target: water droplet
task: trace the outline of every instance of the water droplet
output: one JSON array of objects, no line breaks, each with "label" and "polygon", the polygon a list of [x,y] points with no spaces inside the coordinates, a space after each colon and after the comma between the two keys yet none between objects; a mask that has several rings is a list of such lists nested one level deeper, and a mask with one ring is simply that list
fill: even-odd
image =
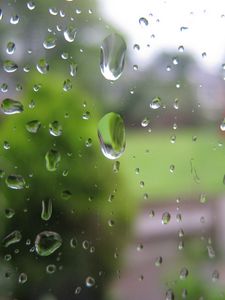
[{"label": "water droplet", "polygon": [[142,17],[139,19],[139,24],[143,27],[148,26],[148,20],[146,18]]},{"label": "water droplet", "polygon": [[22,284],[26,283],[28,278],[26,273],[21,273],[19,276],[18,281],[21,285]]},{"label": "water droplet", "polygon": [[56,7],[51,7],[50,9],[49,7],[49,12],[50,14],[55,16],[56,15],[58,14],[58,11]]},{"label": "water droplet", "polygon": [[176,135],[172,135],[170,138],[170,141],[173,145],[176,141]]},{"label": "water droplet", "polygon": [[203,52],[202,54],[202,58],[205,58],[207,56],[206,52]]},{"label": "water droplet", "polygon": [[4,93],[6,93],[8,90],[8,85],[6,83],[2,83],[1,87],[1,91]]},{"label": "water droplet", "polygon": [[2,20],[3,16],[3,12],[1,8],[0,10],[0,20]]},{"label": "water droplet", "polygon": [[46,168],[47,170],[53,172],[51,171],[56,171],[60,161],[61,161],[61,157],[60,153],[56,150],[55,149],[51,149],[46,153],[45,157],[46,163]]},{"label": "water droplet", "polygon": [[15,43],[10,41],[10,42],[7,43],[7,45],[6,50],[7,54],[11,55],[12,54],[15,52],[15,47],[16,49],[15,44]]},{"label": "water droplet", "polygon": [[62,239],[60,235],[58,233],[50,231],[43,231],[36,236],[35,243],[35,249],[37,253],[41,256],[48,256],[55,252],[62,244]]},{"label": "water droplet", "polygon": [[52,201],[49,197],[48,199],[42,200],[42,204],[41,219],[47,221],[51,218],[52,212]]},{"label": "water droplet", "polygon": [[15,214],[15,213],[14,209],[10,208],[6,208],[5,210],[5,214],[6,218],[11,219]]},{"label": "water droplet", "polygon": [[174,300],[175,298],[173,291],[170,289],[169,288],[166,292],[166,295],[165,300]]},{"label": "water droplet", "polygon": [[10,145],[8,141],[4,141],[3,146],[4,149],[6,150],[10,149]]},{"label": "water droplet", "polygon": [[4,178],[5,175],[5,171],[1,169],[0,170],[0,178]]},{"label": "water droplet", "polygon": [[126,144],[125,135],[125,129],[123,120],[120,115],[113,112],[107,114],[99,121],[98,126],[98,135],[101,147],[102,152],[106,158],[112,159],[116,159],[122,155],[125,149]]},{"label": "water droplet", "polygon": [[225,118],[220,125],[220,129],[223,131],[225,131]]},{"label": "water droplet", "polygon": [[71,198],[72,194],[69,190],[65,190],[61,192],[61,195],[62,199],[67,200],[69,200]]},{"label": "water droplet", "polygon": [[140,45],[136,44],[134,44],[133,47],[133,49],[139,51],[140,49]]},{"label": "water droplet", "polygon": [[49,36],[44,40],[43,45],[45,49],[53,49],[56,45],[56,37],[52,35],[50,36]]},{"label": "water droplet", "polygon": [[61,124],[57,121],[54,121],[50,123],[49,126],[49,131],[51,135],[56,136],[61,136],[62,134],[62,128]]},{"label": "water droplet", "polygon": [[47,264],[46,271],[48,274],[52,274],[55,273],[56,269],[56,266],[53,264],[49,264],[48,266]]},{"label": "water droplet", "polygon": [[18,189],[16,190],[23,189],[25,186],[25,182],[24,178],[20,175],[9,175],[6,179],[5,181],[7,186],[12,189]]},{"label": "water droplet", "polygon": [[178,51],[180,52],[184,52],[184,46],[182,45],[178,47]]},{"label": "water droplet", "polygon": [[215,252],[212,246],[213,245],[208,245],[207,247],[209,259],[210,258],[212,258],[210,259],[215,258],[216,254],[215,256]]},{"label": "water droplet", "polygon": [[93,277],[89,276],[86,278],[86,286],[89,287],[89,288],[94,286],[95,284],[95,279]]},{"label": "water droplet", "polygon": [[70,64],[70,75],[73,77],[75,77],[77,73],[77,64],[73,61],[71,61]]},{"label": "water droplet", "polygon": [[169,168],[170,172],[173,173],[174,173],[175,169],[175,165],[171,164]]},{"label": "water droplet", "polygon": [[179,62],[177,57],[173,57],[172,60],[173,64],[176,65],[179,63]]},{"label": "water droplet", "polygon": [[49,65],[45,59],[43,58],[41,58],[38,62],[36,66],[36,67],[39,73],[40,72],[42,74],[46,74],[49,70]]},{"label": "water droplet", "polygon": [[182,240],[180,240],[178,244],[178,250],[182,250],[184,247],[184,241]]},{"label": "water droplet", "polygon": [[91,147],[92,145],[92,140],[93,139],[89,138],[85,141],[85,146],[87,147]]},{"label": "water droplet", "polygon": [[170,213],[166,212],[164,212],[162,216],[162,224],[164,224],[165,225],[169,223],[170,219],[171,218]]},{"label": "water droplet", "polygon": [[28,2],[27,3],[27,8],[30,10],[34,10],[36,6],[34,1],[30,1]]},{"label": "water droplet", "polygon": [[149,217],[153,218],[155,215],[155,214],[154,210],[150,210],[149,215]]},{"label": "water droplet", "polygon": [[178,110],[179,108],[179,100],[177,97],[174,101],[173,107]]},{"label": "water droplet", "polygon": [[200,203],[204,203],[203,204],[207,201],[207,197],[205,193],[202,193],[200,196]]},{"label": "water droplet", "polygon": [[5,72],[10,73],[15,72],[18,68],[18,66],[14,61],[10,60],[5,60],[3,63],[3,68]]},{"label": "water droplet", "polygon": [[34,120],[27,122],[26,127],[27,131],[31,133],[37,133],[39,130],[41,126],[41,122],[38,120]]},{"label": "water droplet", "polygon": [[181,33],[182,32],[188,29],[188,27],[186,26],[181,26],[180,29]]},{"label": "water droplet", "polygon": [[74,236],[72,239],[71,237],[70,244],[71,248],[76,248],[78,243],[77,244],[77,240]]},{"label": "water droplet", "polygon": [[63,84],[63,90],[66,92],[72,89],[72,83],[70,79],[66,79]]},{"label": "water droplet", "polygon": [[114,173],[118,173],[120,168],[120,162],[119,161],[115,161],[115,163],[113,165],[113,171]]},{"label": "water droplet", "polygon": [[81,287],[77,287],[75,290],[75,294],[77,295],[80,294],[81,290],[82,290]]},{"label": "water droplet", "polygon": [[146,117],[142,120],[141,125],[143,127],[147,127],[149,124],[149,119]]},{"label": "water droplet", "polygon": [[82,117],[84,120],[88,120],[90,117],[90,113],[91,112],[87,111],[83,113]]},{"label": "water droplet", "polygon": [[161,99],[159,97],[155,97],[150,104],[150,108],[155,109],[157,109],[161,107]]},{"label": "water droplet", "polygon": [[18,24],[19,20],[20,20],[18,15],[15,15],[10,18],[10,23],[14,25]]},{"label": "water droplet", "polygon": [[185,267],[181,269],[180,274],[180,279],[182,280],[186,279],[189,273],[187,267],[186,269]]},{"label": "water droplet", "polygon": [[117,34],[113,33],[115,34],[111,34],[104,39],[100,50],[100,69],[102,74],[107,80],[111,80],[112,81],[116,80],[121,76],[124,66],[125,60],[126,46],[125,42],[122,37]]},{"label": "water droplet", "polygon": [[3,246],[6,247],[7,247],[13,244],[20,242],[22,238],[22,236],[20,232],[21,231],[16,230],[14,231],[8,235],[3,239]]},{"label": "water droplet", "polygon": [[169,64],[166,68],[166,71],[169,72],[171,71],[171,66]]},{"label": "water droplet", "polygon": [[160,256],[156,258],[155,262],[155,266],[159,267],[161,265],[163,261],[162,257]]},{"label": "water droplet", "polygon": [[6,254],[4,257],[5,261],[10,261],[12,259],[12,255],[10,254]]},{"label": "water droplet", "polygon": [[178,234],[179,237],[184,237],[184,233],[183,229],[179,229]]},{"label": "water droplet", "polygon": [[216,270],[214,270],[212,274],[212,281],[215,282],[219,279],[219,272]]},{"label": "water droplet", "polygon": [[64,32],[64,36],[65,40],[69,42],[73,42],[76,36],[77,30],[74,26],[70,25],[71,26],[68,26]]},{"label": "water droplet", "polygon": [[82,244],[82,246],[86,251],[88,249],[90,245],[89,242],[90,241],[84,240]]}]

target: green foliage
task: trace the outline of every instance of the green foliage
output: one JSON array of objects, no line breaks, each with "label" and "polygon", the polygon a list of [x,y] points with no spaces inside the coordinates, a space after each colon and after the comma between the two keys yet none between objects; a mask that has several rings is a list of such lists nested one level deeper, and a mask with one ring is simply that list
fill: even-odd
[{"label": "green foliage", "polygon": [[[120,203],[124,197],[124,188],[119,190],[121,179],[120,174],[113,174],[113,164],[102,155],[99,146],[97,134],[97,124],[100,118],[99,105],[88,95],[76,86],[69,92],[64,92],[62,88],[63,80],[60,76],[50,74],[46,76],[36,76],[30,75],[29,79],[24,85],[23,93],[14,100],[21,100],[24,106],[24,113],[4,116],[0,125],[2,142],[7,141],[10,145],[10,149],[0,148],[0,157],[1,167],[5,172],[7,176],[1,180],[1,199],[2,211],[6,208],[14,208],[15,216],[9,220],[1,214],[1,232],[2,238],[14,230],[21,231],[23,238],[21,242],[5,249],[3,255],[10,253],[13,257],[8,266],[15,274],[10,279],[17,281],[19,273],[24,272],[28,274],[28,282],[25,290],[15,282],[16,296],[22,299],[31,299],[33,295],[40,295],[50,288],[59,299],[69,299],[77,286],[84,286],[86,276],[93,276],[100,287],[96,289],[88,289],[84,287],[83,297],[91,299],[101,298],[103,284],[112,274],[117,265],[113,258],[116,250],[120,248],[125,239],[123,233],[129,220],[127,212],[123,211]],[[45,230],[51,230],[59,233],[64,241],[60,250],[48,257],[39,257],[33,250],[34,241],[37,234]],[[26,188],[21,190],[12,190],[5,185],[5,178],[12,173],[22,175],[26,182]],[[60,153],[61,159],[56,170],[51,172],[47,170],[45,157],[47,152],[52,149]],[[51,197],[53,205],[53,213],[50,221],[41,220],[41,201]],[[58,121],[62,126],[62,136],[52,136],[49,132],[49,122]],[[29,133],[25,125],[32,120],[40,120],[41,126],[37,133]],[[52,275],[46,274],[46,267],[49,263],[57,265],[57,272]],[[82,246],[83,240],[89,240],[90,248],[86,251]],[[70,248],[70,241],[74,236],[77,240],[76,248]],[[111,228],[108,224],[109,219],[115,219],[115,226]],[[110,193],[115,194],[115,198],[111,204],[108,200]],[[38,92],[33,91],[34,84],[41,84]],[[90,112],[90,117],[87,121],[81,117]],[[86,143],[88,139],[92,139],[91,146],[87,147]],[[35,101],[35,107],[31,108],[31,101]],[[15,249],[19,249],[19,254],[15,254]],[[90,254],[92,245],[95,250]],[[99,276],[100,270],[103,275]]]}]

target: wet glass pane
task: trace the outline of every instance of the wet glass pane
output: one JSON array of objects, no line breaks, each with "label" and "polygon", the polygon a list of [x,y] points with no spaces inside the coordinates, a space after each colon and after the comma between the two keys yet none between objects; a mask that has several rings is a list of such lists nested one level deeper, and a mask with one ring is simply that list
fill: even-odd
[{"label": "wet glass pane", "polygon": [[97,300],[171,300],[175,299],[206,300],[225,300],[225,224],[224,220],[225,152],[225,38],[223,34],[225,23],[225,5],[224,1],[133,0],[91,0],[35,1],[3,0],[0,4],[0,185],[0,300],[60,300],[64,299]]}]

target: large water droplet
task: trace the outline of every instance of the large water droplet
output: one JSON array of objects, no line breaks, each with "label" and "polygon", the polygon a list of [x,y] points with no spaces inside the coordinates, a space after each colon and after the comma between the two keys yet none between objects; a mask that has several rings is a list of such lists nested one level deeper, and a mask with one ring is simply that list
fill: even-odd
[{"label": "large water droplet", "polygon": [[9,54],[10,55],[14,53],[15,49],[15,43],[10,41],[10,42],[7,43],[6,51],[8,55]]},{"label": "large water droplet", "polygon": [[123,120],[120,115],[113,112],[107,114],[99,121],[98,126],[98,135],[101,147],[102,152],[104,156],[110,159],[115,159],[121,156],[123,153],[125,149],[126,144],[125,133],[125,129]]},{"label": "large water droplet", "polygon": [[55,47],[56,45],[56,37],[54,36],[49,36],[44,40],[43,45],[45,49],[51,49]]},{"label": "large water droplet", "polygon": [[36,236],[35,243],[35,249],[37,253],[41,256],[48,256],[55,252],[62,244],[62,239],[60,235],[58,233],[50,231],[43,231]]},{"label": "large water droplet", "polygon": [[54,136],[58,136],[62,135],[62,128],[61,124],[57,121],[54,121],[50,123],[49,126],[49,130],[50,134]]},{"label": "large water droplet", "polygon": [[6,179],[5,181],[7,186],[12,189],[17,189],[15,190],[23,189],[25,186],[25,182],[24,178],[20,175],[9,175]]},{"label": "large water droplet", "polygon": [[8,235],[3,239],[3,243],[4,247],[7,247],[11,245],[12,244],[14,244],[20,242],[22,238],[22,236],[20,232],[21,231],[16,230],[14,231]]},{"label": "large water droplet", "polygon": [[102,44],[100,52],[100,69],[103,76],[108,80],[112,80],[112,81],[116,80],[121,76],[124,66],[126,49],[126,45],[125,42],[122,37],[117,34],[113,33],[115,34],[111,34],[105,38]]},{"label": "large water droplet", "polygon": [[39,130],[41,126],[41,122],[38,120],[34,120],[27,122],[26,127],[27,131],[31,133],[37,133]]},{"label": "large water droplet", "polygon": [[72,26],[68,26],[64,32],[64,36],[65,40],[69,42],[73,42],[76,36],[77,30],[74,26],[70,25]]},{"label": "large water droplet", "polygon": [[49,65],[45,59],[43,58],[39,60],[36,66],[37,70],[42,74],[46,74],[49,70]]},{"label": "large water droplet", "polygon": [[46,200],[42,200],[42,209],[41,216],[42,220],[47,221],[51,218],[52,212],[52,200],[50,199],[44,199]]},{"label": "large water droplet", "polygon": [[5,60],[3,63],[3,67],[4,71],[8,72],[6,73],[11,73],[16,71],[18,69],[18,65],[13,61],[9,60]]},{"label": "large water droplet", "polygon": [[60,153],[56,150],[55,149],[51,149],[46,153],[45,157],[46,163],[46,167],[48,171],[56,171],[60,161],[61,161],[61,157]]}]

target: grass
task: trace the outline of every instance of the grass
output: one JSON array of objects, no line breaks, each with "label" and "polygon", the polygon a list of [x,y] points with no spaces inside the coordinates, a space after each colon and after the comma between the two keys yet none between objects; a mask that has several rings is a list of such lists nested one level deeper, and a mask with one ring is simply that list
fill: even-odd
[{"label": "grass", "polygon": [[[136,131],[131,131],[127,133],[127,146],[126,151],[121,158],[121,171],[130,190],[135,199],[143,198],[143,193],[148,193],[151,200],[171,198],[172,197],[200,197],[201,193],[215,197],[225,191],[225,186],[223,183],[223,177],[225,173],[225,152],[223,142],[225,139],[217,129],[200,128],[178,129],[175,131],[169,130],[157,131],[149,133],[144,130]],[[170,138],[172,134],[176,134],[176,142],[172,145]],[[174,173],[170,172],[170,165],[175,165]],[[139,175],[135,171],[136,167],[140,169]],[[139,186],[142,180],[144,183],[144,187]],[[193,136],[197,137],[197,141],[193,141]]]}]

